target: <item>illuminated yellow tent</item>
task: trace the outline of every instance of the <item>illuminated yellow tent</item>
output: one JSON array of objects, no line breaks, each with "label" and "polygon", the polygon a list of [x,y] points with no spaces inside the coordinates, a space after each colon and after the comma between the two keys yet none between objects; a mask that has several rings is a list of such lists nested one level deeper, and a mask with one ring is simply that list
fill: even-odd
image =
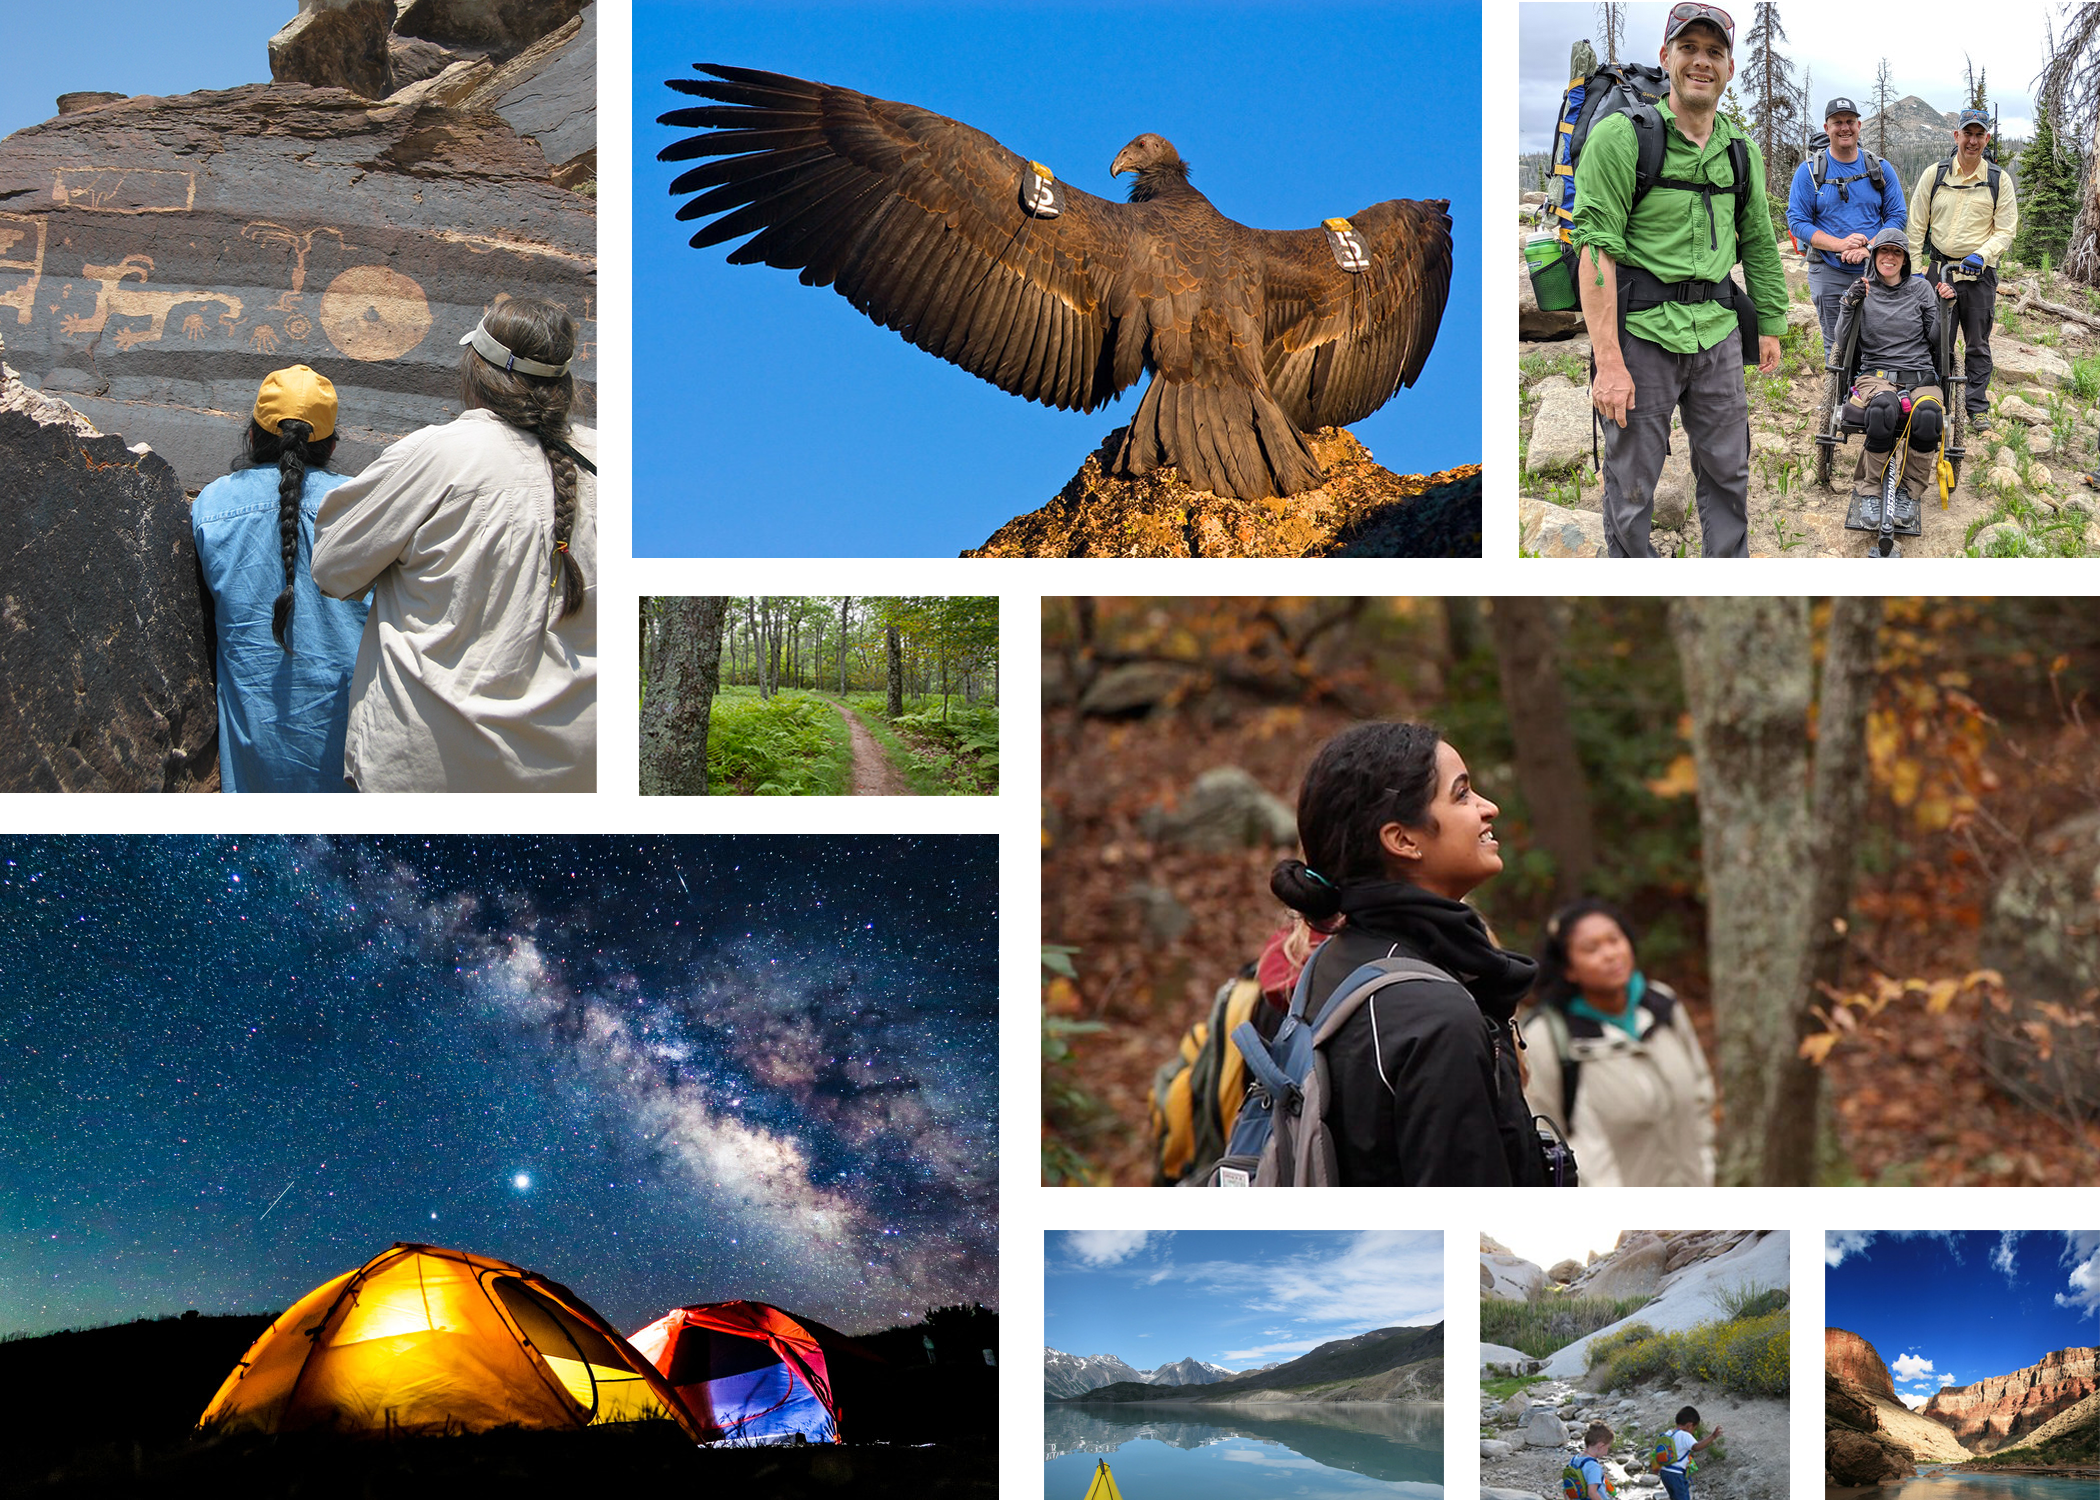
[{"label": "illuminated yellow tent", "polygon": [[325,1428],[351,1433],[477,1432],[495,1427],[568,1428],[657,1418],[675,1421],[698,1441],[690,1418],[650,1363],[582,1299],[558,1284],[506,1262],[424,1244],[397,1244],[362,1266],[313,1290],[273,1322],[224,1381],[199,1423],[275,1432]]}]

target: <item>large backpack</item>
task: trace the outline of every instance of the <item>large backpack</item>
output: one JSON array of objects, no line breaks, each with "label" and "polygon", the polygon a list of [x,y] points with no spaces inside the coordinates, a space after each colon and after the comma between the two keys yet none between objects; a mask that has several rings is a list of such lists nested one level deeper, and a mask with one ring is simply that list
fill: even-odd
[{"label": "large backpack", "polygon": [[[1885,197],[1884,162],[1862,146],[1860,151],[1867,168],[1865,172],[1837,180],[1843,197],[1846,185],[1863,178],[1870,181],[1877,193]],[[1829,156],[1827,146],[1814,152],[1810,159],[1812,180],[1818,192],[1826,185]]]},{"label": "large backpack", "polygon": [[[1931,187],[1927,190],[1924,218],[1926,230],[1924,245],[1924,259],[1929,267],[1945,258],[1937,251],[1932,239],[1932,208],[1936,193],[1945,182],[1953,165],[1953,157],[1937,162]],[[1994,214],[1999,199],[2001,170],[1997,165],[1986,160],[1987,185],[1991,196]],[[1955,184],[1954,191],[1974,190],[1978,183]]]},{"label": "large backpack", "polygon": [[1264,1038],[1252,1023],[1239,1024],[1231,1035],[1252,1079],[1223,1154],[1207,1171],[1204,1181],[1211,1186],[1331,1186],[1339,1180],[1337,1152],[1325,1118],[1332,1097],[1325,1051],[1326,1045],[1377,992],[1392,985],[1418,981],[1458,982],[1444,970],[1412,958],[1386,957],[1358,966],[1337,987],[1315,1020],[1305,1014],[1315,965],[1309,960],[1299,975],[1288,1012],[1273,1038]]},{"label": "large backpack", "polygon": [[1218,988],[1206,1017],[1184,1032],[1175,1055],[1157,1069],[1148,1103],[1156,1151],[1154,1185],[1167,1186],[1180,1183],[1195,1169],[1206,1167],[1225,1153],[1227,1139],[1245,1099],[1247,1079],[1246,1065],[1230,1036],[1243,1023],[1274,1032],[1277,1012],[1265,1003],[1255,964],[1249,964]]}]

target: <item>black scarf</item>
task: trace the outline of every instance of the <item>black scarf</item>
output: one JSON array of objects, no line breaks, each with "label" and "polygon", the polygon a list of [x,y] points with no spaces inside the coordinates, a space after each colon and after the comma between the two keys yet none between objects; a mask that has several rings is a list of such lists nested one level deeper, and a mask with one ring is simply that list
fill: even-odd
[{"label": "black scarf", "polygon": [[1531,991],[1538,967],[1531,957],[1495,946],[1483,920],[1473,908],[1406,882],[1371,882],[1346,885],[1341,894],[1341,908],[1353,928],[1400,939],[1427,960],[1457,977],[1473,995],[1482,1012],[1498,1022],[1508,1023],[1520,1001]]}]

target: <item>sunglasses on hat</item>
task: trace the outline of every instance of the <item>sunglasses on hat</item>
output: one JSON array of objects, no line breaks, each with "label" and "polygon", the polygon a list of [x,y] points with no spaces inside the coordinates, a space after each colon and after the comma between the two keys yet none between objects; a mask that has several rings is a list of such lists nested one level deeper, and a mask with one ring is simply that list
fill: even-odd
[{"label": "sunglasses on hat", "polygon": [[1689,0],[1671,7],[1666,24],[1665,43],[1671,41],[1686,26],[1695,21],[1703,20],[1715,25],[1722,31],[1732,47],[1734,28],[1732,17],[1725,11],[1717,7]]}]

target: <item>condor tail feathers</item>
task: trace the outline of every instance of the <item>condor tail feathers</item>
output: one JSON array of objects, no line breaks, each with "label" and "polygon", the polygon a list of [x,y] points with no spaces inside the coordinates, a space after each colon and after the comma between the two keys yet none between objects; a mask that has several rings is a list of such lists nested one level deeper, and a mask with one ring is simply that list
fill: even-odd
[{"label": "condor tail feathers", "polygon": [[1321,486],[1321,470],[1304,437],[1266,390],[1238,385],[1221,385],[1165,380],[1155,375],[1145,391],[1112,465],[1114,473],[1135,478],[1171,464],[1190,488],[1244,500],[1294,494]]}]

